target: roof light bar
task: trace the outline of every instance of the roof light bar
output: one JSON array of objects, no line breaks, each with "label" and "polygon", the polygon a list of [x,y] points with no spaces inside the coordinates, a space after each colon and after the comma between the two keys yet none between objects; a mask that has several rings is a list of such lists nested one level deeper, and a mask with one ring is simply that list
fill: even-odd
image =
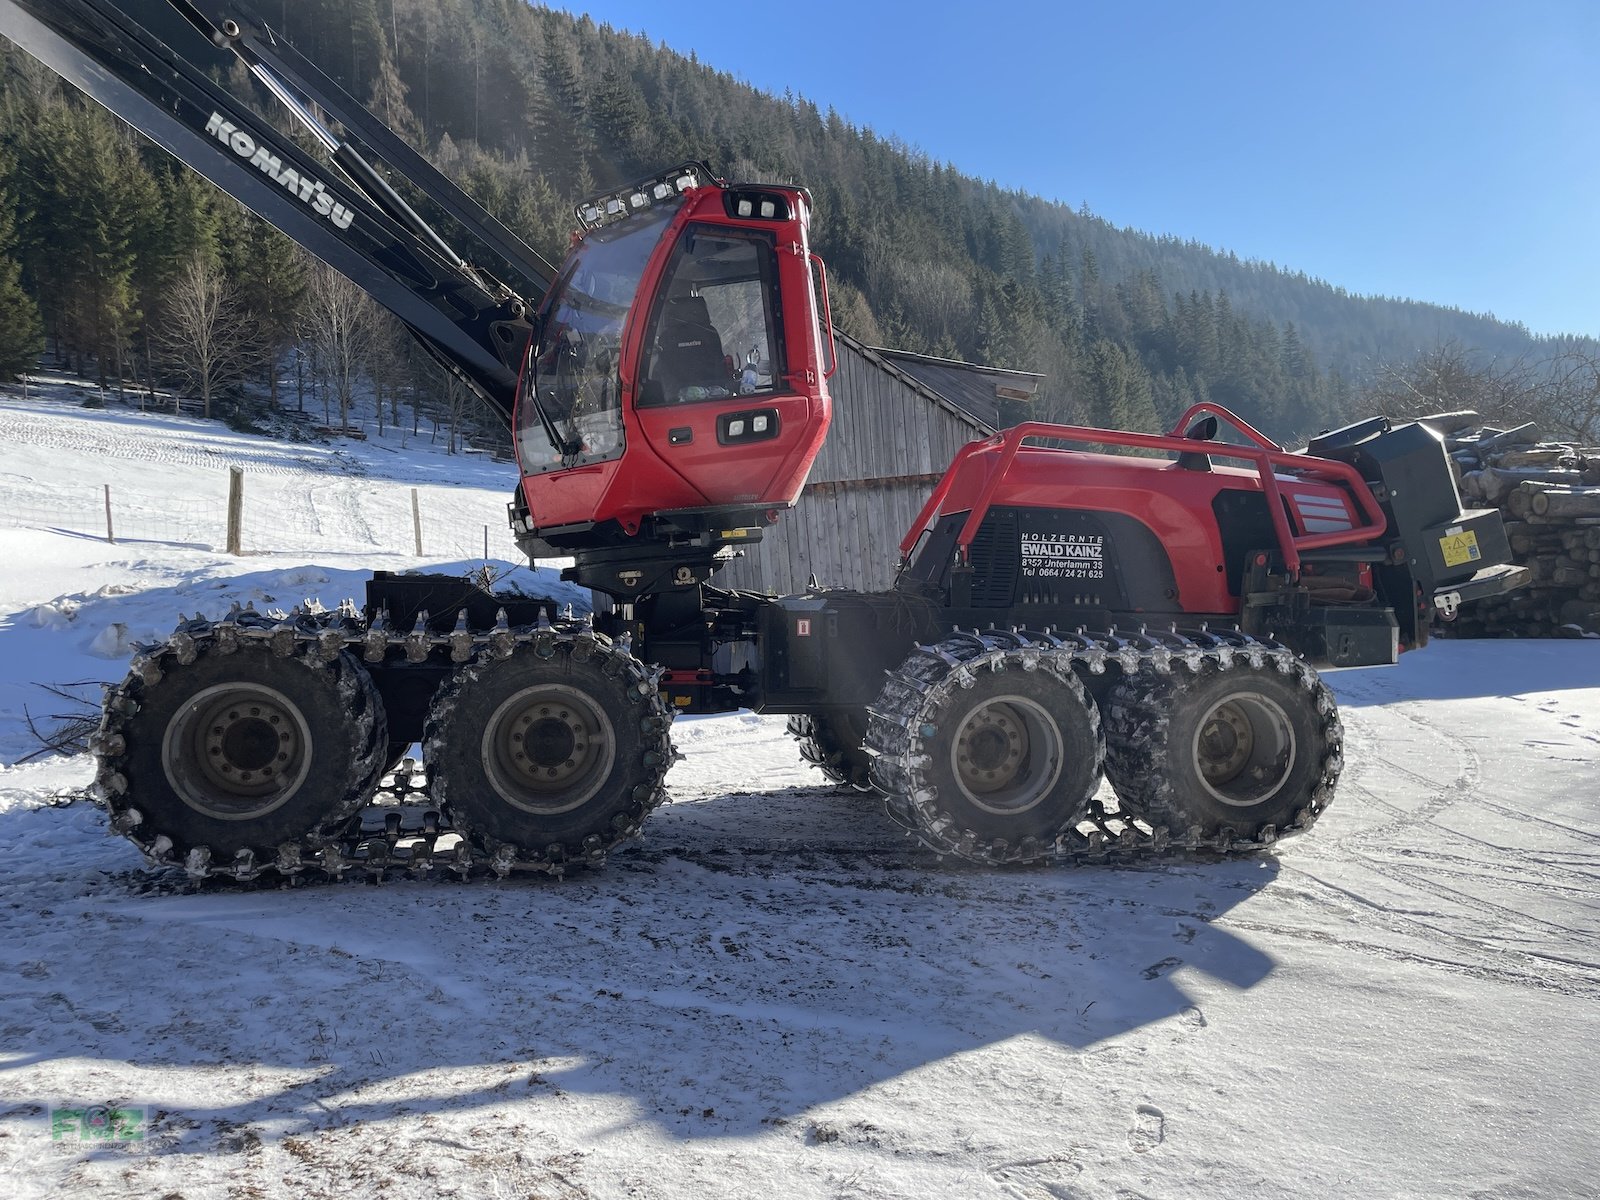
[{"label": "roof light bar", "polygon": [[586,231],[596,229],[675,198],[692,188],[721,184],[704,162],[689,162],[659,175],[649,176],[624,188],[603,193],[576,206],[575,215]]}]

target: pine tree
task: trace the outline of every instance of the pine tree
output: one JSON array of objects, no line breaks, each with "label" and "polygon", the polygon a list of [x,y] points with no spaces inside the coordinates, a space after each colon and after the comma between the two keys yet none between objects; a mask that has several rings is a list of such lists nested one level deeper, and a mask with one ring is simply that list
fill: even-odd
[{"label": "pine tree", "polygon": [[43,347],[42,327],[37,305],[21,286],[21,266],[12,255],[16,242],[14,206],[8,184],[13,164],[8,157],[0,156],[0,378],[15,378],[34,365]]},{"label": "pine tree", "polygon": [[574,65],[570,45],[563,39],[547,45],[539,57],[542,88],[535,112],[535,126],[537,157],[541,171],[553,181],[558,190],[574,198],[579,195],[579,176],[586,173],[594,152],[589,138],[584,90]]},{"label": "pine tree", "polygon": [[[135,353],[148,371],[153,363],[155,343],[162,340],[168,298],[176,280],[196,258],[210,265],[218,262],[219,194],[207,181],[175,163],[159,163],[151,175],[155,187],[154,202],[138,208],[134,242],[137,255],[134,280],[140,318],[134,337]],[[153,389],[154,377],[147,377],[147,385]]]},{"label": "pine tree", "polygon": [[1092,403],[1098,423],[1109,429],[1152,433],[1161,431],[1160,421],[1155,410],[1149,374],[1118,343],[1102,338],[1091,347],[1089,376],[1093,395]]},{"label": "pine tree", "polygon": [[596,149],[595,169],[603,187],[640,177],[652,168],[646,159],[647,116],[639,90],[614,67],[607,67],[588,107],[588,117]]},{"label": "pine tree", "polygon": [[139,259],[138,233],[151,228],[160,197],[153,179],[140,161],[129,137],[97,108],[60,106],[46,112],[29,132],[19,170],[32,189],[32,209],[39,214],[22,245],[29,275],[39,283],[41,306],[62,347],[77,354],[81,368],[85,355],[93,357],[101,384],[122,381],[125,354],[140,316],[135,278]]},{"label": "pine tree", "polygon": [[392,130],[413,143],[421,141],[421,126],[407,102],[408,91],[394,62],[386,56],[376,70],[370,92],[367,107]]},{"label": "pine tree", "polygon": [[0,378],[13,379],[34,366],[43,348],[43,338],[39,310],[32,298],[23,290],[20,279],[21,267],[14,258],[0,256]]}]

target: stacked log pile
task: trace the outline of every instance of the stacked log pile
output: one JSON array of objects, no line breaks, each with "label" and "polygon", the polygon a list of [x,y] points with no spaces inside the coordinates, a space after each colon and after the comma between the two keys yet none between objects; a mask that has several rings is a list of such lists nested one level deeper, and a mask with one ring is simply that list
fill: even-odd
[{"label": "stacked log pile", "polygon": [[1451,631],[1458,636],[1518,636],[1531,637],[1600,635],[1600,447],[1541,441],[1535,423],[1504,429],[1482,426],[1476,414],[1462,411],[1423,419],[1443,435],[1455,466],[1463,502],[1468,507],[1497,507],[1502,512],[1515,562],[1530,568],[1531,584],[1501,597],[1465,604]]}]

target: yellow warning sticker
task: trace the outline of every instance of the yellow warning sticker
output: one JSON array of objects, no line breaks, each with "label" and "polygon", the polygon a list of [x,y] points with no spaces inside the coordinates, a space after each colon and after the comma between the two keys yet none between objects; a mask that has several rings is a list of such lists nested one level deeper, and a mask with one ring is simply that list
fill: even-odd
[{"label": "yellow warning sticker", "polygon": [[1439,538],[1444,564],[1449,567],[1460,566],[1481,559],[1481,554],[1475,531],[1463,531]]}]

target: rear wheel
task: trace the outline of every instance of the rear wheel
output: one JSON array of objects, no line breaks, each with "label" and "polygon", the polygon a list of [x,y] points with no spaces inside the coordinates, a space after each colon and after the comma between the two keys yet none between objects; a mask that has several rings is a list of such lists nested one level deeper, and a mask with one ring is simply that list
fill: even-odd
[{"label": "rear wheel", "polygon": [[873,708],[869,737],[874,750],[873,781],[888,795],[891,809],[914,821],[924,841],[943,851],[983,863],[1034,862],[1049,857],[1059,841],[1084,820],[1101,777],[1104,750],[1097,712],[1064,650],[1030,644],[1020,635],[962,635],[914,653],[890,679]]},{"label": "rear wheel", "polygon": [[1310,668],[1280,652],[1253,663],[1244,655],[1202,664],[1197,672],[1143,673],[1122,682],[1113,690],[1107,705],[1107,771],[1124,809],[1154,826],[1163,824],[1174,838],[1191,833],[1214,840],[1226,829],[1242,840],[1259,840],[1269,828],[1278,833],[1306,828],[1329,802],[1340,768],[1341,731],[1333,695]]},{"label": "rear wheel", "polygon": [[147,845],[165,836],[180,858],[198,847],[210,849],[213,859],[230,858],[246,848],[270,856],[283,842],[297,842],[348,817],[368,799],[380,776],[387,742],[382,704],[365,670],[347,653],[326,662],[316,651],[280,657],[258,642],[232,646],[226,653],[205,636],[195,638],[192,662],[165,657],[157,681],[124,684],[134,704],[117,729],[125,745],[123,773],[140,819],[136,838]]},{"label": "rear wheel", "polygon": [[424,740],[430,774],[430,793],[493,859],[551,864],[601,862],[609,849],[637,832],[643,819],[663,798],[662,781],[673,756],[667,730],[672,716],[640,663],[601,637],[586,635],[554,640],[547,657],[525,644],[506,657],[465,665],[435,699]]},{"label": "rear wheel", "polygon": [[871,791],[869,774],[870,758],[864,747],[868,721],[863,709],[854,708],[818,713],[790,715],[786,731],[796,739],[802,758],[819,768],[831,781],[864,792]]}]

